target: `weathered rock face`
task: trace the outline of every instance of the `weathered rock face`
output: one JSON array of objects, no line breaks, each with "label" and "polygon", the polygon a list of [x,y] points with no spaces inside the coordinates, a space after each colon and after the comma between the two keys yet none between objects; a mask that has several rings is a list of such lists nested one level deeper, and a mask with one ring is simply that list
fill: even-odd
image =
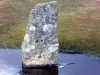
[{"label": "weathered rock face", "polygon": [[32,67],[39,66],[54,65],[58,64],[58,48],[59,44],[58,43],[58,38],[56,33],[57,25],[57,17],[58,13],[57,8],[57,2],[55,1],[51,1],[53,2],[50,2],[39,4],[34,7],[30,13],[29,17],[27,30],[25,35],[24,40],[22,43],[22,57],[23,65],[26,66],[34,66]]}]

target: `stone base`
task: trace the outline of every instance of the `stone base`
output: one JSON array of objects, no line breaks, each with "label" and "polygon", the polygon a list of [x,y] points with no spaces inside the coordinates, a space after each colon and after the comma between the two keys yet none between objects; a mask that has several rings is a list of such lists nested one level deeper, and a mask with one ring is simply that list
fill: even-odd
[{"label": "stone base", "polygon": [[52,64],[48,65],[50,64],[44,65],[28,65],[22,64],[22,68],[30,68],[28,69],[37,68],[58,68],[58,65],[56,64]]},{"label": "stone base", "polygon": [[31,68],[33,69],[22,68],[22,71],[20,71],[20,75],[58,75],[58,68]]}]

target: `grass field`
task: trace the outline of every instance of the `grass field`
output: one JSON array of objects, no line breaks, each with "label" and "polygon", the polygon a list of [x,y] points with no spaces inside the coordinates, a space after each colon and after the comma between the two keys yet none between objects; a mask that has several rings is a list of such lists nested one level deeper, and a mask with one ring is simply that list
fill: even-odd
[{"label": "grass field", "polygon": [[[100,55],[100,0],[56,0],[58,3],[59,10],[58,21],[58,27],[57,31],[59,39],[60,47],[60,51],[65,52],[68,50],[79,50],[83,51],[88,54]],[[0,3],[0,47],[5,48],[20,48],[22,41],[23,40],[26,29],[28,16],[32,8],[38,3],[47,2],[52,0],[1,0]]]}]

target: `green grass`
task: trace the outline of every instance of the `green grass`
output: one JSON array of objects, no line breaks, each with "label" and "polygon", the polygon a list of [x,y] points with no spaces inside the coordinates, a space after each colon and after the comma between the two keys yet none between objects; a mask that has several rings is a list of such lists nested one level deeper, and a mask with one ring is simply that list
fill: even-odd
[{"label": "green grass", "polygon": [[[88,54],[100,55],[100,24],[100,11],[99,9],[89,10],[80,10],[80,8],[84,6],[85,9],[85,4],[91,2],[91,0],[57,0],[58,2],[59,11],[58,20],[58,27],[57,31],[59,39],[60,47],[60,51],[66,52],[68,50],[80,50]],[[0,16],[1,16],[0,21],[0,47],[5,48],[20,48],[22,42],[24,37],[27,25],[27,22],[28,16],[32,8],[38,3],[47,2],[52,0],[49,0],[15,0],[8,0],[7,4],[6,4],[1,8],[0,9],[1,10],[0,13],[3,13]]]}]

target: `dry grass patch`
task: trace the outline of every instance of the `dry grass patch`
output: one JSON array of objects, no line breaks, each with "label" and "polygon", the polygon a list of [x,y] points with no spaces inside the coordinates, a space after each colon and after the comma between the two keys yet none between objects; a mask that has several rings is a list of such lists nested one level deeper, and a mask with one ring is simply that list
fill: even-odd
[{"label": "dry grass patch", "polygon": [[95,10],[93,11],[100,9],[100,0],[87,0],[87,2],[82,6],[84,7],[80,7],[79,10],[83,10],[88,11]]}]

